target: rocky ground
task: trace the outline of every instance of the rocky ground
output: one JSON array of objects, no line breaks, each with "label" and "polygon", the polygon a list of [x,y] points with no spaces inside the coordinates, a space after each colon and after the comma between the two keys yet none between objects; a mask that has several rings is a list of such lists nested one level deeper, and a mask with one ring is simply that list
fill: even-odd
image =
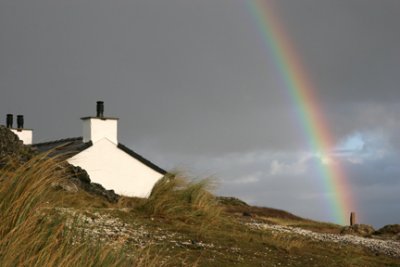
[{"label": "rocky ground", "polygon": [[[162,258],[164,262],[171,262],[170,266],[297,266],[318,266],[322,260],[325,266],[367,266],[371,267],[392,266],[399,266],[400,254],[400,225],[388,225],[377,231],[368,226],[343,227],[303,219],[284,211],[268,208],[250,206],[242,201],[234,198],[216,198],[223,207],[223,220],[209,224],[199,217],[200,222],[184,221],[187,217],[176,217],[151,213],[135,208],[141,200],[135,199],[122,199],[111,190],[106,190],[100,185],[92,183],[86,172],[79,168],[66,164],[60,164],[59,168],[67,179],[50,184],[54,189],[47,204],[55,197],[63,198],[60,206],[49,205],[44,217],[57,221],[58,215],[65,216],[68,228],[73,230],[72,241],[79,243],[84,242],[103,243],[117,249],[121,246],[127,255],[133,257],[141,251],[148,253],[150,258]],[[17,166],[25,163],[37,154],[28,147],[24,146],[13,133],[0,125],[0,168],[11,160]],[[186,260],[193,264],[183,264]]]},{"label": "rocky ground", "polygon": [[68,226],[76,229],[81,230],[82,236],[86,239],[87,237],[106,242],[110,244],[116,245],[120,244],[131,245],[135,247],[144,248],[150,245],[160,244],[164,244],[168,243],[172,246],[183,247],[193,247],[212,248],[213,244],[207,244],[198,241],[187,239],[182,235],[157,227],[156,228],[147,226],[139,223],[126,223],[120,219],[107,214],[102,214],[98,212],[93,213],[89,212],[82,213],[70,208],[58,208],[57,210],[63,215],[67,215],[68,219]]},{"label": "rocky ground", "polygon": [[381,253],[393,257],[400,257],[400,242],[396,241],[388,240],[381,240],[370,238],[361,237],[353,235],[342,235],[336,234],[318,233],[300,228],[287,226],[268,224],[264,223],[253,222],[249,223],[246,223],[250,228],[260,230],[268,230],[279,233],[289,233],[304,236],[316,241],[359,245],[365,247],[369,249],[375,253]]},{"label": "rocky ground", "polygon": [[[127,224],[120,219],[106,214],[82,212],[77,212],[76,210],[68,208],[61,208],[57,210],[62,214],[70,216],[69,225],[79,229],[82,231],[83,236],[101,240],[115,245],[120,244],[129,244],[141,248],[154,244],[164,244],[168,243],[170,246],[185,247],[189,248],[216,249],[214,245],[187,239],[180,234],[160,228],[152,228],[139,224]],[[254,230],[270,231],[274,233],[290,234],[299,235],[310,239],[314,241],[339,243],[348,245],[352,244],[365,247],[377,255],[382,254],[396,258],[400,258],[400,241],[375,239],[346,234],[332,234],[315,232],[296,227],[287,226],[256,222],[248,222],[244,224]]]}]

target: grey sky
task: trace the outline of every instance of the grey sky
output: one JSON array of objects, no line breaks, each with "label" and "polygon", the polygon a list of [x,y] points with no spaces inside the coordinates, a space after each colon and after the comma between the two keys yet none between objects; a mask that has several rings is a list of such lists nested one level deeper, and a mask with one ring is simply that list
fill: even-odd
[{"label": "grey sky", "polygon": [[[34,142],[82,135],[79,117],[94,114],[95,100],[105,100],[105,114],[120,117],[119,132],[120,141],[166,168],[183,168],[196,175],[215,175],[220,181],[218,193],[238,196],[256,204],[286,209],[299,215],[322,220],[330,220],[326,207],[318,206],[324,196],[317,185],[311,157],[307,158],[307,146],[275,69],[274,62],[263,42],[261,34],[244,1],[216,0],[67,0],[8,1],[0,0],[0,119],[4,120],[6,113],[24,114],[27,127],[34,128]],[[400,222],[399,192],[400,188],[400,90],[398,86],[400,74],[400,33],[400,0],[278,0],[279,15],[316,88],[338,148],[345,146],[348,151],[340,155],[348,174],[364,222],[377,226]],[[363,146],[356,149],[349,140],[356,137]]]}]

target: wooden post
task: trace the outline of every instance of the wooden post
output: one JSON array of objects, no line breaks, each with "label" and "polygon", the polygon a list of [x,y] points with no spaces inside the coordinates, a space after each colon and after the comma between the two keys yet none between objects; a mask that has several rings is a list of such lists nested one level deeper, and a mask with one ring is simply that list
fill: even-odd
[{"label": "wooden post", "polygon": [[350,217],[350,226],[352,226],[356,224],[356,213],[355,212],[351,212]]}]

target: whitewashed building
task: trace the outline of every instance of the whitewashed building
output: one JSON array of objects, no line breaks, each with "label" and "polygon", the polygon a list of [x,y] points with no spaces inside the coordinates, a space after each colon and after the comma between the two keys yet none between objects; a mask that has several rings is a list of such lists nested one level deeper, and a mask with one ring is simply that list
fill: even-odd
[{"label": "whitewashed building", "polygon": [[58,154],[65,153],[68,162],[74,166],[78,166],[86,170],[93,182],[101,184],[104,188],[113,190],[118,194],[137,197],[148,197],[155,183],[165,175],[166,171],[156,165],[122,144],[118,142],[118,118],[108,117],[104,117],[104,103],[101,101],[97,101],[97,116],[81,118],[83,125],[83,136],[36,144],[32,146],[39,151],[53,151],[52,153]]},{"label": "whitewashed building", "polygon": [[15,134],[16,134],[23,143],[23,144],[30,145],[32,144],[32,137],[33,133],[32,129],[28,129],[24,128],[24,116],[22,115],[17,115],[17,128],[13,128],[13,115],[11,114],[7,114],[6,123],[7,128],[8,128]]}]

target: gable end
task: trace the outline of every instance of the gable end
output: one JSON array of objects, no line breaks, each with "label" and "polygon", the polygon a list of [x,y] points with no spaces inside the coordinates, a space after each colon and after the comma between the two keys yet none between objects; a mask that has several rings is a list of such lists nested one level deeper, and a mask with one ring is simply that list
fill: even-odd
[{"label": "gable end", "polygon": [[167,174],[167,171],[159,167],[150,161],[144,158],[140,155],[133,151],[127,147],[120,143],[118,143],[117,147],[123,151],[139,161],[155,171],[160,173],[164,175]]}]

